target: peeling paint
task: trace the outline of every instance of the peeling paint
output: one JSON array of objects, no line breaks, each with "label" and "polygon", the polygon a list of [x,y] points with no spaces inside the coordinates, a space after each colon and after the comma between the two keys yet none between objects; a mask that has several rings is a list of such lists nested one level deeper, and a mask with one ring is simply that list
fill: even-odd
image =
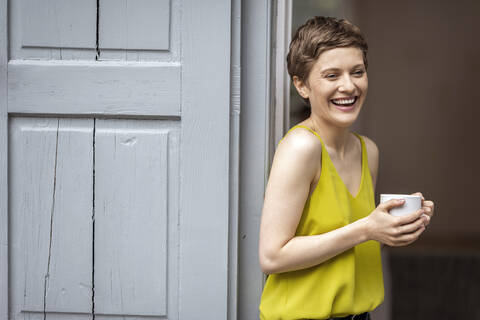
[{"label": "peeling paint", "polygon": [[136,137],[132,137],[130,138],[129,138],[121,142],[123,145],[130,146],[135,145],[137,141],[137,138]]}]

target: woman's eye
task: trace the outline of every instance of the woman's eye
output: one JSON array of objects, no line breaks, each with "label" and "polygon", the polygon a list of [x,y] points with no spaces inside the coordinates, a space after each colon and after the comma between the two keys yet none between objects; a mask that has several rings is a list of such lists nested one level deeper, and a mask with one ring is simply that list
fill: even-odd
[{"label": "woman's eye", "polygon": [[362,76],[364,73],[364,71],[362,70],[357,70],[359,71],[355,71],[354,74],[358,76]]},{"label": "woman's eye", "polygon": [[327,73],[326,78],[332,79],[336,77],[336,74],[328,74]]}]

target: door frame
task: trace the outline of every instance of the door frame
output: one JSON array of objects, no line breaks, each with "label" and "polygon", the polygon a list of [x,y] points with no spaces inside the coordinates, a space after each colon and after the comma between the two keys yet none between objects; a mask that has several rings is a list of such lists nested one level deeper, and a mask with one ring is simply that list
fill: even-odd
[{"label": "door frame", "polygon": [[240,171],[238,245],[238,284],[237,319],[242,320],[259,319],[258,308],[266,276],[261,271],[258,254],[259,229],[265,189],[275,148],[289,125],[289,93],[290,81],[285,65],[286,52],[290,41],[291,15],[292,0],[243,0],[242,4],[241,89]]},{"label": "door frame", "polygon": [[290,126],[290,90],[291,82],[287,68],[286,59],[289,48],[289,44],[291,40],[292,18],[292,0],[274,1],[275,6],[274,13],[272,43],[272,67],[271,71],[272,79],[272,95],[275,99],[271,102],[269,115],[271,119],[271,130],[269,150],[270,158],[270,164],[273,159],[273,154],[278,143]]},{"label": "door frame", "polygon": [[8,320],[8,294],[9,290],[8,283],[8,156],[8,123],[7,100],[7,74],[8,52],[8,11],[7,0],[0,0],[0,91],[1,89],[0,98],[0,320]]}]

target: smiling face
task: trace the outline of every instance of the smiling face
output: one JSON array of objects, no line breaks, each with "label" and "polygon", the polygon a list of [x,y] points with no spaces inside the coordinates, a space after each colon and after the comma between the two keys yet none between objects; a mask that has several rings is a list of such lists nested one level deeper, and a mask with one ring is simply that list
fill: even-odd
[{"label": "smiling face", "polygon": [[355,121],[358,116],[366,96],[368,87],[368,80],[361,50],[355,47],[342,47],[328,50],[322,53],[314,64],[311,70],[306,83],[302,82],[297,76],[293,77],[293,82],[299,93],[303,98],[308,98],[311,106],[312,112],[323,120],[336,126],[344,127],[348,127]]}]

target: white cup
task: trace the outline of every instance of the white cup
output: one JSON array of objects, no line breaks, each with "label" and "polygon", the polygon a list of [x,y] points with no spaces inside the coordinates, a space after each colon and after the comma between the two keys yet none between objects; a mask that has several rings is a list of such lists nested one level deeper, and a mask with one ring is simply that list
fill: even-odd
[{"label": "white cup", "polygon": [[400,216],[412,213],[422,208],[422,197],[417,195],[392,194],[380,194],[380,203],[386,202],[392,199],[404,199],[405,201],[403,205],[390,209],[389,213],[394,216]]}]

